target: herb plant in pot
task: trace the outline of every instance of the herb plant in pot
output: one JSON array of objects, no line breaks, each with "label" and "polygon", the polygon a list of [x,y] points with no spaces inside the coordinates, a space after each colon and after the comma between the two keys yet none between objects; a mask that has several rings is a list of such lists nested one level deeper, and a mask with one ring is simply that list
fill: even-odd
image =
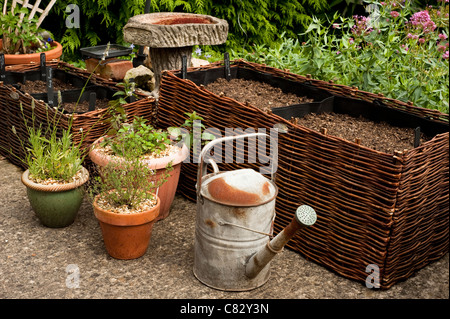
[{"label": "herb plant in pot", "polygon": [[101,227],[104,243],[108,254],[117,259],[137,259],[146,253],[150,240],[153,226],[160,212],[161,202],[155,191],[167,180],[165,175],[157,181],[149,182],[149,177],[156,173],[133,152],[128,152],[123,157],[111,159],[106,165],[99,168],[99,174],[94,180],[91,193],[93,200],[94,213]]},{"label": "herb plant in pot", "polygon": [[89,154],[91,161],[100,167],[104,167],[110,162],[115,159],[126,159],[129,154],[134,154],[155,173],[147,177],[149,181],[156,182],[168,174],[167,181],[156,191],[161,201],[160,214],[157,219],[160,220],[167,217],[176,192],[182,163],[189,154],[188,148],[184,145],[180,147],[170,140],[166,131],[156,129],[151,126],[146,124],[146,120],[140,117],[135,117],[132,123],[123,123],[119,129],[113,135],[109,135],[102,137],[94,142]]},{"label": "herb plant in pot", "polygon": [[[41,14],[39,20],[35,16],[37,10],[33,7],[31,11],[27,8],[28,1],[21,6],[17,3],[12,3],[9,9],[6,0],[3,7],[3,13],[0,17],[0,37],[0,53],[4,53],[5,65],[36,63],[40,63],[40,54],[44,53],[47,61],[60,58],[63,49],[61,44],[53,40],[53,36],[47,31],[40,28],[40,25],[55,1],[52,1]],[[38,6],[40,1],[34,5]]]},{"label": "herb plant in pot", "polygon": [[[34,111],[32,115],[32,123],[28,123],[24,115],[25,125],[28,131],[28,145],[26,145],[18,135],[14,127],[12,129],[17,136],[23,147],[27,150],[25,162],[28,168],[22,175],[21,181],[27,188],[27,193],[30,204],[36,215],[43,225],[53,228],[66,227],[73,223],[84,198],[85,191],[84,185],[89,179],[89,173],[82,165],[84,157],[80,147],[81,143],[74,145],[72,141],[72,135],[70,130],[62,130],[61,136],[57,127],[58,120],[62,113],[55,112],[54,116],[48,122],[48,126],[44,129],[41,124],[35,124]],[[31,108],[34,110],[34,101]]]}]

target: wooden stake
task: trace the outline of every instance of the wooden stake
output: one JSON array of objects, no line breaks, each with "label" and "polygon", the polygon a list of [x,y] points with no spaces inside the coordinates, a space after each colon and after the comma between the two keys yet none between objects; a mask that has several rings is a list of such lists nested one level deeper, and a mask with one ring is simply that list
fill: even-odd
[{"label": "wooden stake", "polygon": [[37,12],[41,13],[44,11],[41,9],[39,9],[39,7],[41,0],[37,0],[32,8],[32,10],[29,15],[28,20],[31,20],[34,16],[36,13]]},{"label": "wooden stake", "polygon": [[37,26],[38,28],[46,17],[53,6],[55,4],[56,0],[52,0],[47,6],[45,9],[42,13],[38,21]]},{"label": "wooden stake", "polygon": [[8,0],[5,0],[4,2],[3,11],[3,15],[6,15],[7,7]]}]

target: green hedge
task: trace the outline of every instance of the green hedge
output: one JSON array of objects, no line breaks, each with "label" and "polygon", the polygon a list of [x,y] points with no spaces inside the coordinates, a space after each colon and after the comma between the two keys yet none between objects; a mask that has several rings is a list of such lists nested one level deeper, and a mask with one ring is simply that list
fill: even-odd
[{"label": "green hedge", "polygon": [[[283,31],[288,36],[295,36],[307,25],[311,22],[311,16],[325,12],[329,9],[328,1],[323,0],[203,0],[151,0],[151,12],[187,12],[211,15],[228,21],[230,27],[228,39],[224,49],[236,48],[248,45],[268,43],[278,40]],[[145,0],[129,0],[125,1],[111,0],[88,1],[84,0],[59,0],[55,5],[43,26],[54,34],[55,38],[63,44],[66,54],[78,54],[78,48],[103,44],[109,42],[123,44],[123,38],[122,29],[130,17],[144,12]],[[68,15],[65,11],[68,4],[76,4],[80,9],[81,22],[79,28],[68,29],[64,23]]]}]

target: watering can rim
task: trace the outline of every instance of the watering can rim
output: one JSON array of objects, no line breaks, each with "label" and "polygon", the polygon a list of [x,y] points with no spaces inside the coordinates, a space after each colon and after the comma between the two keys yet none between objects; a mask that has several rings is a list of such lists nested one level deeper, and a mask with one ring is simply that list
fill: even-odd
[{"label": "watering can rim", "polygon": [[[206,174],[206,166],[208,163],[204,162],[204,158],[212,146],[218,143],[230,140],[234,140],[236,139],[263,136],[270,139],[272,144],[274,141],[275,152],[272,159],[278,161],[278,150],[276,142],[273,137],[267,134],[263,133],[250,133],[248,134],[243,134],[234,136],[230,136],[217,139],[210,142],[203,148],[199,157],[199,163],[197,177],[197,183],[196,187],[197,199],[202,205],[204,202],[202,191],[202,185],[203,179],[211,174]],[[243,205],[243,204],[234,205],[230,204],[225,204],[221,203],[223,202],[211,200],[217,203],[224,205],[236,207],[254,207],[262,205],[276,199],[278,192],[278,188],[275,183],[275,172],[274,167],[272,164],[271,179],[267,181],[270,182],[273,187],[274,185],[274,196],[269,200],[256,204]],[[217,165],[211,158],[207,161],[212,165],[214,171],[214,175],[220,173]]]},{"label": "watering can rim", "polygon": [[[274,181],[267,178],[266,177],[267,180],[272,186],[274,190],[272,196],[268,199],[260,202],[256,204],[241,204],[225,203],[220,201],[216,199],[211,196],[204,194],[204,190],[203,186],[199,191],[199,195],[203,198],[205,198],[214,203],[226,206],[237,207],[244,207],[246,208],[251,207],[255,207],[259,206],[264,205],[276,199],[279,190],[277,186]],[[204,182],[213,177],[231,172],[235,172],[233,171],[225,171],[221,172],[219,171],[215,171],[215,172],[205,175],[204,174],[202,178]],[[241,169],[237,170],[234,171],[245,170],[247,169],[245,169]]]}]

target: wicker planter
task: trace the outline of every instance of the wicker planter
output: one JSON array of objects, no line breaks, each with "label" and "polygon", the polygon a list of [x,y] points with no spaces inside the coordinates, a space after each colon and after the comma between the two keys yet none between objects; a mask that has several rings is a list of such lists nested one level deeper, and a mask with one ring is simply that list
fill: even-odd
[{"label": "wicker planter", "polygon": [[[380,116],[385,113],[391,120],[404,120],[414,127],[421,126],[423,132],[435,137],[416,148],[408,150],[400,150],[394,154],[379,152],[333,136],[323,134],[293,123],[271,113],[264,112],[250,105],[244,105],[232,99],[213,94],[200,85],[206,74],[213,72],[224,72],[223,64],[218,63],[203,67],[188,69],[187,79],[183,80],[173,72],[164,72],[161,81],[160,98],[158,106],[158,127],[180,126],[183,120],[178,114],[195,111],[206,119],[201,123],[208,127],[220,129],[224,136],[224,128],[273,128],[276,123],[283,123],[289,132],[278,135],[279,161],[277,175],[278,194],[274,229],[275,233],[281,231],[291,220],[296,208],[302,204],[311,205],[317,212],[318,219],[313,228],[299,232],[287,245],[307,258],[348,278],[365,282],[370,273],[366,270],[369,265],[376,265],[379,269],[380,288],[389,288],[397,282],[413,275],[415,271],[440,258],[448,252],[449,216],[448,196],[449,150],[448,115],[434,111],[415,107],[399,101],[349,87],[316,80],[284,71],[240,60],[231,62],[231,72],[252,71],[275,80],[285,80],[327,91],[334,95],[334,109],[343,112],[361,112],[368,116]],[[197,172],[197,163],[184,163],[180,177],[179,192],[188,198],[195,200],[195,187]],[[257,169],[261,164],[221,164],[220,170],[231,170],[248,167]]]},{"label": "wicker planter", "polygon": [[[54,117],[56,110],[47,106],[43,100],[36,99],[32,95],[22,92],[11,84],[0,83],[0,153],[9,159],[14,164],[25,168],[24,163],[20,160],[25,158],[25,153],[22,148],[18,138],[11,129],[13,125],[21,141],[27,142],[28,134],[20,108],[21,103],[24,115],[27,121],[31,124],[32,106],[32,99],[35,103],[34,112],[37,126],[42,123],[45,128],[50,120]],[[103,122],[108,116],[106,108],[73,115],[72,131],[74,144],[82,141],[82,148],[87,151],[91,144],[106,133],[110,125]],[[155,102],[153,98],[145,98],[140,95],[141,99],[123,106],[130,120],[135,116],[140,116],[152,122],[155,117]],[[46,64],[54,68],[55,72],[59,70],[87,81],[90,75],[87,71],[76,68],[63,62]],[[8,75],[17,79],[24,77],[24,73],[31,74],[39,70],[39,65],[19,65],[7,68]],[[105,90],[113,92],[118,90],[115,82],[105,80],[92,74],[89,88],[99,87]],[[67,129],[72,115],[65,112],[57,124],[62,129]],[[88,160],[85,168],[91,169],[91,164]]]}]

